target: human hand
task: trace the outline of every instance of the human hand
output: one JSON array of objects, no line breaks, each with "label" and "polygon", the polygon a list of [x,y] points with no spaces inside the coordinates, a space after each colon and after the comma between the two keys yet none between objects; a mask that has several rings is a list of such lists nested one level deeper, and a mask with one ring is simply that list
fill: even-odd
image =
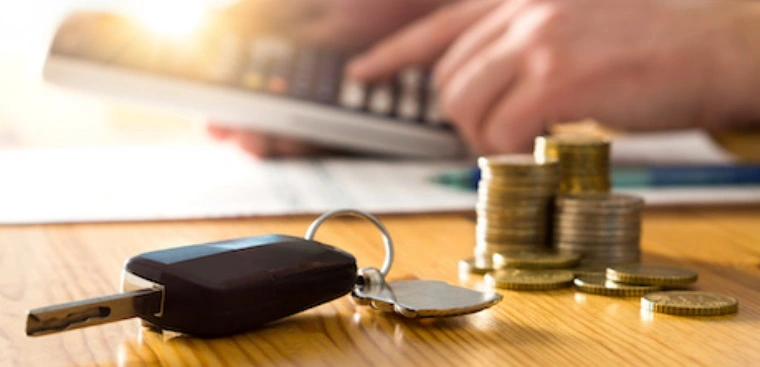
[{"label": "human hand", "polygon": [[[228,10],[227,14],[233,14],[237,27],[249,32],[265,32],[281,34],[294,38],[301,42],[353,50],[365,49],[376,41],[407,23],[440,6],[455,0],[245,0],[238,3]],[[223,123],[217,124],[212,122],[208,124],[208,132],[217,139],[232,141],[246,151],[256,156],[264,157],[279,156],[298,156],[329,153],[333,150],[296,140],[244,129],[225,127]]]},{"label": "human hand", "polygon": [[[376,47],[355,61],[350,70],[353,77],[365,80],[381,77],[403,66],[423,62],[439,48],[451,45],[435,67],[435,83],[441,94],[442,108],[475,152],[483,154],[530,150],[534,136],[544,133],[547,123],[593,118],[615,127],[627,129],[657,129],[693,126],[712,127],[760,118],[757,96],[760,91],[760,39],[758,3],[745,1],[667,0],[505,0],[496,10],[480,18],[459,37],[431,38],[430,33],[445,26],[444,19],[430,17]],[[401,61],[390,61],[384,56],[419,49]]]},{"label": "human hand", "polygon": [[215,139],[221,141],[227,141],[231,142],[250,155],[263,158],[276,158],[306,156],[316,156],[337,153],[337,150],[308,143],[300,140],[277,136],[245,129],[224,127],[222,124],[216,124],[212,122],[207,125],[207,130],[210,136]]}]

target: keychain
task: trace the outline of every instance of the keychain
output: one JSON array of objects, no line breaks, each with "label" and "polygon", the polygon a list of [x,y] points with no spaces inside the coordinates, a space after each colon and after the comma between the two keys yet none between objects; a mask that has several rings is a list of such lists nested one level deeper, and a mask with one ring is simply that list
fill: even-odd
[{"label": "keychain", "polygon": [[[160,250],[141,254],[127,260],[122,277],[122,293],[30,310],[27,319],[27,335],[34,336],[53,333],[136,317],[157,328],[204,337],[224,336],[250,330],[276,320],[308,309],[350,293],[354,303],[397,314],[410,318],[455,316],[479,311],[498,303],[502,297],[496,293],[485,293],[454,286],[439,281],[419,280],[384,281],[393,263],[394,249],[390,235],[382,223],[372,215],[361,211],[347,209],[328,212],[316,219],[308,229],[304,238],[273,234]],[[355,258],[349,253],[313,240],[316,231],[327,219],[341,215],[358,216],[371,221],[382,233],[387,256],[380,269],[368,267],[357,270]]]},{"label": "keychain", "polygon": [[369,306],[387,312],[393,312],[408,318],[441,317],[456,316],[476,312],[487,308],[499,302],[503,296],[496,293],[486,293],[450,285],[444,282],[431,280],[403,280],[386,282],[385,278],[390,270],[394,257],[394,249],[391,237],[388,231],[380,221],[369,213],[350,209],[343,209],[325,213],[314,221],[307,231],[305,236],[306,240],[313,240],[316,231],[323,222],[332,217],[342,215],[351,215],[364,218],[372,222],[382,234],[386,252],[386,257],[381,269],[370,267],[365,267],[359,270],[356,284],[351,294],[352,299],[356,305]]}]

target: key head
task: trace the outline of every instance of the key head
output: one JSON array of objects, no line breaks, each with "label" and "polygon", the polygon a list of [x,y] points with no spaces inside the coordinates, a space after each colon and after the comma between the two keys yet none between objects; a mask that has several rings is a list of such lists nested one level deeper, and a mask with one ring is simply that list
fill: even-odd
[{"label": "key head", "polygon": [[385,282],[379,270],[372,268],[363,268],[358,272],[362,276],[362,280],[352,293],[352,300],[359,305],[366,305],[387,312],[393,312],[408,318],[449,317],[463,315],[480,311],[490,307],[501,301],[502,295],[492,292],[481,292],[451,285],[440,281],[426,280],[404,280]]},{"label": "key head", "polygon": [[162,328],[203,337],[224,336],[252,329],[267,323],[296,313],[342,296],[351,291],[356,281],[357,272],[355,257],[341,250],[318,242],[285,235],[265,235],[169,249],[145,253],[126,261],[125,272],[165,286],[165,296],[162,315],[148,314],[138,316]]}]

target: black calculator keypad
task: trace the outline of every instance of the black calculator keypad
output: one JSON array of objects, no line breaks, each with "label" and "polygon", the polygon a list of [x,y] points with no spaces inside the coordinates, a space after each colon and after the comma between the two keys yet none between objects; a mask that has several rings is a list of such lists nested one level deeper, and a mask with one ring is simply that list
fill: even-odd
[{"label": "black calculator keypad", "polygon": [[157,74],[224,85],[254,92],[291,98],[394,119],[398,121],[446,127],[445,119],[438,109],[437,97],[430,83],[429,72],[416,68],[405,69],[395,78],[371,85],[343,79],[344,67],[350,55],[332,49],[298,45],[284,39],[266,36],[248,37],[214,28],[199,31],[196,37],[179,39],[157,35],[129,18],[103,13],[86,13],[69,18],[61,27],[53,43],[52,52],[96,62]]}]

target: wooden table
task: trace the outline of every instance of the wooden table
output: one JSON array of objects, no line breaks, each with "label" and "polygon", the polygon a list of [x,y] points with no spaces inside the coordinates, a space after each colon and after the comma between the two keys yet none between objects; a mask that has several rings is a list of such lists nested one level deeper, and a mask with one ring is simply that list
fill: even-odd
[{"label": "wooden table", "polygon": [[[146,329],[133,320],[35,338],[24,336],[26,309],[110,293],[118,288],[122,262],[129,256],[150,250],[267,233],[302,235],[313,217],[262,218],[234,220],[140,223],[0,226],[0,366],[109,365],[300,365],[304,366],[337,365],[458,365],[617,365],[760,365],[760,208],[701,209],[650,209],[645,213],[643,243],[644,262],[683,265],[699,270],[700,279],[695,289],[716,291],[737,297],[741,303],[738,315],[695,318],[641,312],[638,298],[621,299],[578,293],[572,289],[544,292],[503,291],[504,300],[491,309],[467,316],[438,320],[415,321],[352,305],[348,296],[248,333],[220,339],[167,338]],[[464,214],[381,216],[397,243],[397,258],[389,278],[437,279],[473,287],[483,286],[479,277],[459,279],[456,262],[472,253],[475,223]],[[318,239],[352,252],[362,266],[379,266],[384,255],[379,236],[369,223],[349,218],[332,219],[318,232]]]}]

